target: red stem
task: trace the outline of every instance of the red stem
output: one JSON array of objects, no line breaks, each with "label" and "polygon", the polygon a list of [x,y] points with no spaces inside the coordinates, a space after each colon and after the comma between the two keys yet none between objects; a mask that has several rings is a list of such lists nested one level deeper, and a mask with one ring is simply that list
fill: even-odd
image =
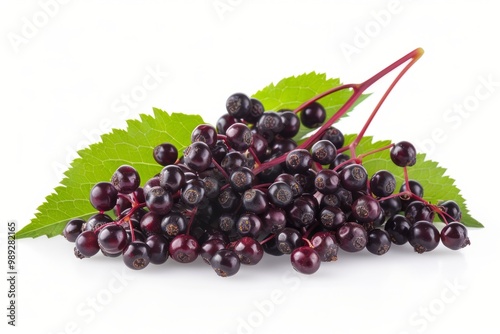
[{"label": "red stem", "polygon": [[[423,49],[419,48],[414,50],[382,70],[367,80],[359,84],[346,84],[335,87],[320,94],[305,102],[295,109],[294,112],[298,112],[318,100],[328,95],[344,89],[352,89],[353,93],[343,106],[317,131],[296,148],[307,149],[322,136],[325,130],[327,129],[343,116],[353,105],[366,89],[383,77],[409,60],[411,60],[396,77],[387,90],[371,114],[368,120],[356,138],[349,146],[352,156],[355,157],[355,148],[359,143],[374,116],[393,88],[399,80],[406,72],[423,54]],[[284,161],[286,158],[286,153],[284,155],[263,164],[253,170],[256,175],[264,170]]]}]

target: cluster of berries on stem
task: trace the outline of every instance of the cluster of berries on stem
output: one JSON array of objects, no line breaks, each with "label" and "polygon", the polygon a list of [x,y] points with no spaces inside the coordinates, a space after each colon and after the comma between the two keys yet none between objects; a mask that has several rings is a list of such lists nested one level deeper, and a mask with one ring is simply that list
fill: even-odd
[{"label": "cluster of berries on stem", "polygon": [[[108,181],[98,183],[91,189],[90,202],[98,212],[86,220],[78,218],[70,220],[63,231],[64,236],[74,244],[75,255],[80,258],[92,257],[100,252],[109,257],[122,257],[125,264],[132,269],[143,269],[150,263],[161,265],[169,258],[182,263],[194,262],[199,256],[220,276],[231,276],[238,272],[241,265],[254,265],[260,262],[265,253],[276,256],[287,255],[294,269],[305,274],[315,273],[322,263],[336,260],[340,250],[347,252],[358,252],[366,249],[375,255],[384,255],[393,244],[402,245],[408,243],[419,253],[431,251],[441,244],[456,251],[470,244],[466,228],[461,222],[461,209],[453,200],[432,204],[423,198],[423,186],[416,180],[410,179],[408,170],[416,163],[417,153],[412,143],[403,140],[369,152],[358,152],[357,147],[378,110],[396,83],[422,54],[422,49],[416,49],[361,84],[349,84],[335,87],[303,103],[293,110],[266,111],[261,102],[242,93],[232,94],[226,101],[226,113],[220,117],[215,126],[204,124],[197,126],[191,134],[191,144],[179,155],[178,149],[168,141],[153,148],[153,157],[161,167],[159,173],[147,180],[141,188],[141,177],[133,166],[121,165]],[[353,141],[345,145],[343,133],[333,125],[375,81],[406,63],[389,87]],[[369,176],[363,164],[364,157],[387,149],[393,164],[403,168],[404,182],[397,192],[395,175],[386,170],[380,170]],[[319,99],[344,89],[353,93],[346,103],[329,119]],[[318,130],[299,144],[293,140],[301,126]],[[440,232],[433,222],[438,217],[445,225]],[[112,210],[116,219],[105,213]]]}]

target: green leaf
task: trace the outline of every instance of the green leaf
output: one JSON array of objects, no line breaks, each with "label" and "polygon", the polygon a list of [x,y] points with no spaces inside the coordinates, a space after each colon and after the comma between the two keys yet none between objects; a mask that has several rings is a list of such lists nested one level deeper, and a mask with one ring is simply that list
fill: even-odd
[{"label": "green leaf", "polygon": [[[484,227],[481,223],[472,217],[468,211],[466,203],[459,190],[455,185],[455,180],[445,174],[447,169],[439,166],[437,162],[430,160],[425,160],[425,154],[421,153],[417,155],[417,162],[414,166],[408,167],[408,174],[410,179],[417,180],[424,187],[424,199],[433,204],[446,200],[455,200],[462,210],[462,218],[461,222],[465,225],[471,227]],[[366,169],[369,176],[380,170],[387,170],[395,175],[397,182],[396,189],[399,189],[404,180],[403,168],[397,166],[391,161],[389,150],[385,150],[366,156],[363,160],[363,165]],[[374,142],[370,136],[364,136],[356,149],[357,154],[363,154],[391,144],[391,141],[387,140]],[[354,141],[356,134],[345,135],[345,141],[346,145]]]},{"label": "green leaf", "polygon": [[151,177],[159,172],[162,168],[154,160],[152,154],[153,147],[166,141],[172,143],[181,151],[190,144],[191,131],[198,125],[204,123],[200,116],[177,113],[169,114],[159,109],[154,108],[154,116],[142,114],[139,120],[129,120],[127,130],[114,129],[111,133],[102,136],[102,141],[91,145],[87,148],[79,151],[80,158],[74,160],[61,183],[38,209],[34,219],[17,233],[16,238],[38,237],[44,235],[51,237],[60,235],[65,225],[69,219],[79,217],[85,219],[97,212],[89,202],[90,189],[98,182],[109,181],[113,173],[120,165],[127,164],[134,166],[138,171],[143,184]]},{"label": "green leaf", "polygon": [[[309,73],[290,77],[283,79],[276,84],[271,84],[254,94],[253,97],[260,100],[266,109],[276,111],[283,109],[295,109],[301,104],[315,96],[341,84],[339,79],[326,78],[326,74],[313,72]],[[324,106],[327,113],[326,120],[332,116],[342,107],[352,94],[352,90],[344,89],[317,100]],[[317,129],[311,129],[301,126],[299,132],[293,139],[298,142],[302,139],[308,136]],[[362,94],[343,117],[347,116],[352,109],[370,95],[368,94]]]}]

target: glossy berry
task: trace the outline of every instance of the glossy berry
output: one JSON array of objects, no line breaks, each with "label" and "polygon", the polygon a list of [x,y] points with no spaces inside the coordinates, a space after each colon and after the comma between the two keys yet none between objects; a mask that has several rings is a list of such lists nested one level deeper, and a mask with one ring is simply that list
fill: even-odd
[{"label": "glossy berry", "polygon": [[408,220],[404,215],[397,214],[387,220],[385,224],[384,229],[389,233],[392,243],[399,245],[405,244],[408,240],[408,234],[412,224]]},{"label": "glossy berry", "polygon": [[308,128],[316,128],[322,125],[326,118],[326,112],[323,106],[317,102],[313,102],[307,107],[303,109],[300,113],[300,119],[303,125]]},{"label": "glossy berry", "polygon": [[97,238],[96,234],[92,231],[84,231],[75,239],[75,247],[78,252],[78,255],[76,253],[74,254],[78,256],[82,258],[85,257],[91,257],[98,253],[100,249]]},{"label": "glossy berry", "polygon": [[384,213],[385,218],[387,219],[399,213],[402,209],[402,205],[400,197],[391,197],[383,200],[379,200],[379,203]]},{"label": "glossy berry", "polygon": [[442,229],[440,234],[440,238],[443,244],[447,247],[453,250],[458,250],[467,246],[470,245],[470,241],[468,237],[467,229],[462,223],[458,222],[450,222]]},{"label": "glossy berry", "polygon": [[170,212],[162,219],[161,226],[162,231],[165,236],[169,238],[173,238],[178,235],[186,233],[187,227],[187,222],[183,215],[177,212]]},{"label": "glossy berry", "polygon": [[[408,183],[409,187],[409,191],[413,194],[421,198],[423,198],[424,192],[423,186],[417,181],[415,180],[409,180]],[[405,194],[405,195],[400,196],[403,211],[404,210],[405,210],[409,204],[415,200],[414,198]],[[405,182],[401,185],[399,192],[406,192],[407,190],[407,186]]]},{"label": "glossy berry", "polygon": [[161,228],[161,222],[164,215],[153,212],[148,212],[148,213],[144,215],[140,221],[140,228],[144,235],[147,237],[151,235],[158,235],[163,234],[163,232]]},{"label": "glossy berry", "polygon": [[109,253],[115,253],[120,252],[126,247],[128,242],[128,238],[127,234],[125,230],[122,226],[113,224],[103,227],[98,233],[98,243],[101,249]]},{"label": "glossy berry", "polygon": [[434,220],[435,213],[431,207],[427,204],[423,202],[419,201],[412,201],[407,207],[405,211],[405,216],[408,220],[412,224],[417,221],[424,220],[431,222]]},{"label": "glossy berry", "polygon": [[293,192],[291,187],[286,183],[281,181],[277,181],[272,184],[268,187],[268,198],[271,203],[278,207],[283,208],[287,206],[292,202],[293,198]]},{"label": "glossy berry", "polygon": [[296,249],[292,252],[290,257],[292,266],[296,271],[305,274],[312,274],[316,272],[319,268],[321,263],[320,256],[316,250],[308,246],[303,246]]},{"label": "glossy berry", "polygon": [[85,221],[82,219],[77,218],[75,219],[71,219],[71,220],[67,222],[63,231],[63,235],[68,241],[73,242],[74,242],[80,233],[82,232]]},{"label": "glossy berry", "polygon": [[146,205],[149,210],[158,214],[167,214],[171,209],[173,205],[173,199],[171,193],[164,188],[160,186],[156,186],[151,188],[147,194],[146,199]]},{"label": "glossy berry", "polygon": [[227,142],[231,148],[237,151],[243,152],[247,150],[251,146],[253,141],[253,137],[251,131],[245,124],[241,123],[235,123],[229,127],[226,131],[226,136]]},{"label": "glossy berry", "polygon": [[215,128],[211,125],[207,124],[200,124],[194,129],[193,130],[191,134],[191,141],[192,143],[197,142],[203,142],[205,143],[211,148],[215,147],[217,140],[217,132]]},{"label": "glossy berry", "polygon": [[297,134],[300,129],[300,120],[299,118],[293,111],[289,110],[283,110],[279,112],[278,113],[282,120],[283,126],[283,128],[279,134],[283,137],[286,138],[292,138]]},{"label": "glossy berry", "polygon": [[317,173],[314,180],[314,185],[317,191],[325,195],[332,194],[336,193],[341,184],[340,176],[336,171],[329,169],[323,169]]},{"label": "glossy berry", "polygon": [[172,144],[170,143],[164,143],[157,145],[153,150],[153,157],[158,164],[162,166],[165,166],[170,165],[175,163],[178,157],[178,151],[176,147]]},{"label": "glossy berry", "polygon": [[211,239],[202,244],[200,248],[200,255],[205,263],[209,264],[210,266],[210,261],[217,251],[221,250],[226,248],[226,243],[223,241],[219,239]]},{"label": "glossy berry", "polygon": [[215,253],[213,257],[211,258],[210,263],[212,267],[217,274],[222,277],[229,277],[235,275],[239,271],[240,267],[240,260],[238,256],[234,251],[227,249],[221,249]]},{"label": "glossy berry", "polygon": [[321,231],[314,234],[310,241],[314,248],[317,252],[322,262],[329,262],[337,260],[337,255],[339,247],[335,239],[335,235],[331,232],[327,231]]},{"label": "glossy berry", "polygon": [[199,245],[196,239],[189,235],[184,234],[180,234],[175,237],[170,243],[169,248],[169,253],[172,258],[176,261],[182,263],[189,263],[194,261],[198,257],[199,251]]},{"label": "glossy berry", "polygon": [[245,167],[241,167],[231,172],[229,182],[232,188],[237,192],[243,192],[249,189],[253,186],[255,180],[255,176],[249,168]]},{"label": "glossy berry", "polygon": [[268,141],[272,141],[275,135],[281,132],[284,127],[282,119],[278,113],[268,111],[263,113],[256,124],[256,128],[258,133],[264,136]]},{"label": "glossy berry", "polygon": [[149,247],[151,252],[150,257],[150,262],[157,265],[165,263],[168,259],[169,255],[168,251],[169,245],[168,240],[164,236],[160,235],[152,235],[147,238],[145,242]]},{"label": "glossy berry", "polygon": [[414,223],[411,227],[408,233],[408,241],[413,247],[416,252],[421,253],[428,252],[434,250],[438,246],[440,239],[440,234],[438,230],[433,223],[423,220]]},{"label": "glossy berry", "polygon": [[274,234],[280,231],[286,227],[286,221],[287,223],[286,214],[283,209],[275,207],[270,207],[264,216],[262,217],[263,229],[266,233],[272,233]]},{"label": "glossy berry", "polygon": [[191,207],[196,206],[201,203],[204,198],[205,194],[205,190],[204,186],[202,182],[196,179],[187,182],[185,186],[182,188],[182,192],[181,199],[182,197],[182,202]]},{"label": "glossy berry", "polygon": [[413,166],[416,162],[416,157],[417,155],[415,147],[410,143],[406,141],[401,141],[393,146],[390,151],[390,156],[393,163],[400,167]]},{"label": "glossy berry", "polygon": [[382,210],[377,200],[371,196],[367,195],[362,195],[352,203],[352,215],[358,222],[362,223],[366,223],[375,221],[381,214]]},{"label": "glossy berry", "polygon": [[236,118],[243,118],[247,116],[250,112],[251,108],[251,102],[250,98],[246,95],[242,93],[233,93],[226,101],[226,109],[228,114]]},{"label": "glossy berry", "polygon": [[385,197],[390,196],[394,192],[396,184],[396,180],[393,174],[388,171],[384,170],[380,170],[373,175],[370,180],[370,189],[373,194],[378,197]]},{"label": "glossy berry", "polygon": [[366,247],[369,252],[376,255],[382,255],[388,252],[391,246],[391,238],[389,234],[386,230],[376,228],[368,232],[368,241]]},{"label": "glossy berry", "polygon": [[304,173],[312,166],[313,160],[311,155],[309,151],[304,149],[296,149],[289,152],[286,157],[286,166],[288,171],[293,174],[298,173]]},{"label": "glossy berry", "polygon": [[334,126],[330,126],[325,132],[321,138],[321,139],[326,140],[327,140],[333,143],[337,150],[343,147],[344,143],[344,136],[342,132]]},{"label": "glossy berry", "polygon": [[136,270],[140,270],[145,268],[150,263],[151,257],[151,250],[149,246],[145,243],[140,241],[134,241],[125,248],[123,252],[123,260],[126,266],[132,269]]},{"label": "glossy berry", "polygon": [[317,211],[310,201],[308,201],[305,197],[301,196],[294,200],[293,204],[287,212],[289,221],[298,227],[303,227],[308,226],[315,221],[316,213]]},{"label": "glossy berry", "polygon": [[244,192],[242,198],[242,203],[245,210],[257,214],[264,214],[267,210],[269,205],[267,195],[262,191],[258,189],[249,189]]},{"label": "glossy berry", "polygon": [[361,224],[351,222],[347,222],[336,231],[336,238],[338,242],[341,249],[348,252],[358,252],[364,249],[367,243],[368,236],[366,231]]},{"label": "glossy berry", "polygon": [[109,215],[105,214],[97,213],[99,214],[92,215],[83,226],[83,230],[87,231],[88,230],[94,231],[104,225],[108,223],[113,222],[113,220]]},{"label": "glossy berry", "polygon": [[218,119],[216,123],[216,127],[218,134],[225,135],[226,130],[233,124],[237,122],[237,121],[234,117],[229,114],[224,114]]},{"label": "glossy berry", "polygon": [[366,169],[362,165],[358,164],[351,164],[344,167],[339,173],[341,184],[344,188],[350,191],[358,191],[362,190],[366,188],[367,184],[368,175]]},{"label": "glossy berry", "polygon": [[458,222],[461,220],[462,216],[461,210],[459,206],[455,201],[451,200],[448,200],[443,202],[439,203],[439,208],[445,213],[444,217],[441,215],[439,215],[440,220],[449,222],[453,221]]},{"label": "glossy berry", "polygon": [[253,98],[250,98],[251,103],[251,107],[249,111],[243,118],[245,121],[253,124],[257,122],[264,112],[264,107],[262,103],[257,99]]},{"label": "glossy berry", "polygon": [[175,165],[168,165],[163,168],[160,173],[158,181],[159,184],[154,183],[152,186],[159,185],[166,189],[170,190],[173,193],[177,192],[180,189],[185,185],[186,181],[185,173],[183,171],[179,166]]},{"label": "glossy berry", "polygon": [[320,222],[325,229],[332,231],[337,229],[343,225],[346,221],[346,216],[343,210],[339,207],[325,206],[321,211],[319,215]]},{"label": "glossy berry", "polygon": [[260,218],[256,214],[252,213],[245,213],[240,216],[236,223],[236,230],[240,236],[245,236],[252,237],[256,238],[262,230],[263,224]]},{"label": "glossy berry", "polygon": [[140,183],[140,177],[136,169],[131,166],[126,165],[122,165],[115,171],[111,178],[111,182],[115,187],[119,193],[125,194],[129,194],[135,191],[139,187]]},{"label": "glossy berry", "polygon": [[108,182],[99,182],[91,189],[90,196],[90,202],[94,208],[100,211],[107,211],[112,209],[116,204],[118,196],[118,192],[112,183]]},{"label": "glossy berry", "polygon": [[293,250],[301,246],[302,246],[303,242],[302,237],[300,233],[297,229],[287,227],[275,235],[277,247],[280,252],[284,254],[291,254]]},{"label": "glossy berry", "polygon": [[232,250],[236,253],[239,258],[241,263],[247,265],[254,265],[258,263],[263,258],[264,252],[262,247],[259,242],[257,242],[254,238],[248,237],[242,237],[235,242],[232,248]]},{"label": "glossy berry", "polygon": [[284,182],[289,185],[292,190],[293,196],[295,198],[299,196],[303,193],[303,191],[302,187],[294,176],[290,174],[284,173],[279,175],[275,178],[275,183],[279,181]]},{"label": "glossy berry", "polygon": [[311,154],[314,161],[322,165],[327,165],[332,164],[337,154],[337,150],[335,146],[331,141],[327,140],[319,140],[312,146],[311,150]]},{"label": "glossy berry", "polygon": [[207,169],[211,165],[212,161],[212,153],[210,147],[206,143],[202,142],[194,142],[185,149],[184,154],[184,162],[188,168],[196,172],[201,172]]}]

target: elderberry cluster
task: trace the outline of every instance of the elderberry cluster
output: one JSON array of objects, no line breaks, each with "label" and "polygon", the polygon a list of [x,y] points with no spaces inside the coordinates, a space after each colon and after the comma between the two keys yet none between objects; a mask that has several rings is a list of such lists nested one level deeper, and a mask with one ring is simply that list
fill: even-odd
[{"label": "elderberry cluster", "polygon": [[[392,244],[401,245],[408,243],[420,254],[435,249],[441,241],[447,248],[460,249],[469,244],[466,227],[460,222],[461,210],[453,200],[432,204],[423,199],[424,189],[418,181],[407,178],[396,193],[396,177],[385,169],[368,176],[362,160],[370,151],[354,157],[350,146],[345,146],[342,131],[325,123],[326,111],[320,103],[313,101],[300,110],[266,111],[262,103],[241,93],[235,93],[228,98],[226,104],[227,113],[220,117],[215,126],[201,124],[192,131],[190,144],[179,157],[176,146],[164,142],[153,149],[153,157],[161,167],[158,174],[147,180],[142,188],[139,174],[132,166],[124,165],[119,167],[108,182],[101,182],[92,187],[89,201],[98,212],[87,220],[73,219],[68,222],[63,233],[68,240],[75,243],[75,255],[80,258],[92,257],[100,252],[109,257],[121,256],[126,265],[133,269],[142,269],[150,263],[163,265],[169,257],[181,263],[191,263],[199,256],[221,276],[231,276],[238,272],[240,265],[256,265],[265,253],[277,256],[286,254],[297,271],[307,274],[317,272],[321,262],[336,261],[340,249],[347,252],[358,252],[366,249],[373,254],[382,255],[390,249]],[[415,164],[417,155],[414,145],[403,141],[387,147],[392,162],[405,169]],[[293,139],[302,126],[318,130],[315,143],[298,145]],[[440,232],[433,223],[436,214],[446,225]]]}]

